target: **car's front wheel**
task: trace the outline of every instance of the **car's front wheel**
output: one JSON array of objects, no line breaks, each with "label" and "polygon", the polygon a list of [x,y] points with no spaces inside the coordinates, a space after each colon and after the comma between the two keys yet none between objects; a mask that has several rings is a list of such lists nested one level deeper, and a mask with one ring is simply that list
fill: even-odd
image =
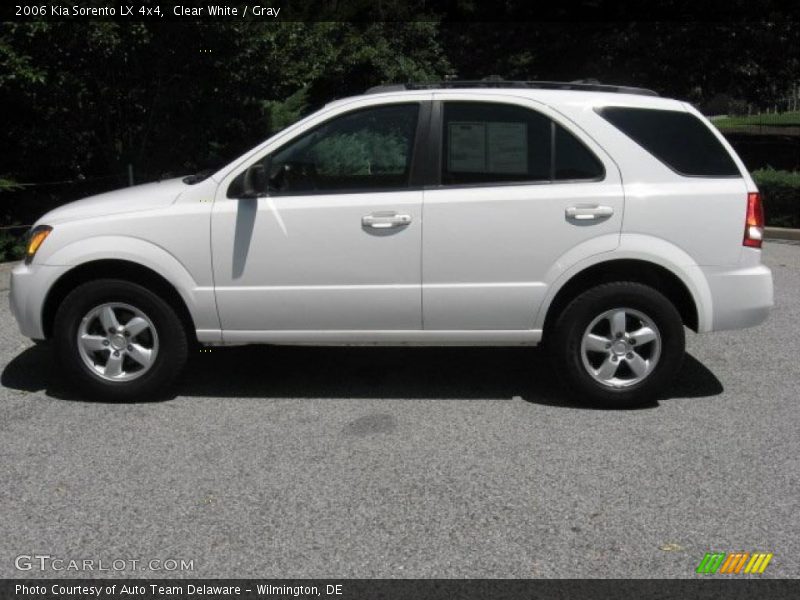
[{"label": "car's front wheel", "polygon": [[174,309],[161,298],[146,288],[129,281],[106,279],[87,282],[77,287],[63,300],[55,316],[54,329],[55,352],[65,374],[83,393],[94,398],[119,401],[130,400],[147,400],[164,395],[184,367],[188,353],[188,343],[186,331]]},{"label": "car's front wheel", "polygon": [[553,331],[552,347],[557,369],[564,382],[577,398],[612,407],[630,407],[651,401],[668,388],[680,367],[684,355],[685,339],[681,317],[672,303],[654,288],[635,282],[613,282],[592,288],[577,296],[560,315]]}]

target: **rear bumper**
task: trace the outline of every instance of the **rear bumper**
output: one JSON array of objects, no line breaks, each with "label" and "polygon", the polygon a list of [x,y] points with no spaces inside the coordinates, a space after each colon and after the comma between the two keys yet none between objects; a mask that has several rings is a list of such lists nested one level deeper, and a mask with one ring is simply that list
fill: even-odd
[{"label": "rear bumper", "polygon": [[774,305],[772,273],[768,267],[761,264],[744,268],[729,269],[714,267],[705,267],[701,268],[707,280],[711,296],[711,322],[709,331],[741,329],[758,325],[765,321]]},{"label": "rear bumper", "polygon": [[45,339],[42,319],[43,306],[47,294],[53,284],[69,267],[61,266],[25,265],[21,263],[14,268],[11,273],[9,295],[10,309],[18,324],[22,335],[34,339]]}]

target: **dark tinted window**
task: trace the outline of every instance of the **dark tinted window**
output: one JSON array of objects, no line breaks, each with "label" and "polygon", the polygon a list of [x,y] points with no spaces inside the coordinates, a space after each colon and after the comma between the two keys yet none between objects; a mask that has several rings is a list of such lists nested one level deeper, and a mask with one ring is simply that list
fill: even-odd
[{"label": "dark tinted window", "polygon": [[703,122],[690,113],[675,111],[620,107],[607,107],[597,111],[606,119],[665,164],[680,174],[691,176],[729,176],[740,175],[739,171],[729,154],[719,141]]},{"label": "dark tinted window", "polygon": [[[415,103],[390,105],[356,111],[335,118],[300,136],[261,161],[268,170],[270,193],[279,194],[321,193],[343,191],[402,189],[408,187],[409,177],[419,106]],[[229,198],[241,193],[242,174],[232,182],[228,194]]]},{"label": "dark tinted window", "polygon": [[605,173],[603,165],[585,145],[575,137],[560,126],[556,124],[555,139],[555,180],[602,179]]},{"label": "dark tinted window", "polygon": [[445,104],[443,124],[442,157],[442,183],[446,185],[514,181],[549,181],[551,176],[551,121],[546,117],[530,110],[509,105],[482,103],[453,102]]}]

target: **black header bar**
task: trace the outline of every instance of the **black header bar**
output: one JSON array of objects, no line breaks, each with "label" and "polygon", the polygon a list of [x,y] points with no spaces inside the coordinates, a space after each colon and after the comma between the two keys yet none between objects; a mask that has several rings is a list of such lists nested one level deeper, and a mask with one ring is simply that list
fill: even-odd
[{"label": "black header bar", "polygon": [[748,22],[800,20],[800,4],[794,1],[782,0],[765,0],[757,3],[747,0],[613,0],[561,0],[557,2],[470,2],[458,0],[439,2],[428,0],[265,0],[222,2],[139,0],[17,0],[0,6],[0,20],[9,22],[34,20],[63,21],[107,20],[125,22],[152,22],[198,20],[210,22],[219,21],[324,21],[375,22],[440,21],[445,23],[488,22],[632,22],[636,21],[657,22]]},{"label": "black header bar", "polygon": [[251,579],[225,580],[220,579],[202,580],[178,579],[169,580],[123,579],[38,579],[0,581],[0,597],[4,600],[185,600],[234,600],[321,598],[327,600],[520,600],[560,598],[572,600],[639,600],[676,598],[742,600],[755,598],[765,600],[800,597],[800,580],[764,580],[732,577],[722,578],[706,577],[682,580],[456,580],[446,579],[354,580],[350,579],[330,580],[255,580]]}]

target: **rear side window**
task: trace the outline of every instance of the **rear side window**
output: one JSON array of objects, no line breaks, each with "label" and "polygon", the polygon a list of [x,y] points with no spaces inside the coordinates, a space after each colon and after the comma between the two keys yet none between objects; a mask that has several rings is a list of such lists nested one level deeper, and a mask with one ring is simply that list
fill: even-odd
[{"label": "rear side window", "polygon": [[538,113],[516,106],[488,103],[451,102],[444,105],[442,183],[446,185],[525,181],[549,181],[551,173],[551,126],[548,118]]},{"label": "rear side window", "polygon": [[544,115],[523,107],[506,104],[479,102],[447,102],[444,106],[442,141],[442,185],[483,184],[510,182],[535,182],[601,180],[605,175],[603,164],[580,140]]},{"label": "rear side window", "polygon": [[739,170],[727,151],[708,127],[697,117],[687,112],[625,107],[606,107],[596,111],[603,117],[670,168],[680,174],[687,176],[719,177],[740,176]]}]

